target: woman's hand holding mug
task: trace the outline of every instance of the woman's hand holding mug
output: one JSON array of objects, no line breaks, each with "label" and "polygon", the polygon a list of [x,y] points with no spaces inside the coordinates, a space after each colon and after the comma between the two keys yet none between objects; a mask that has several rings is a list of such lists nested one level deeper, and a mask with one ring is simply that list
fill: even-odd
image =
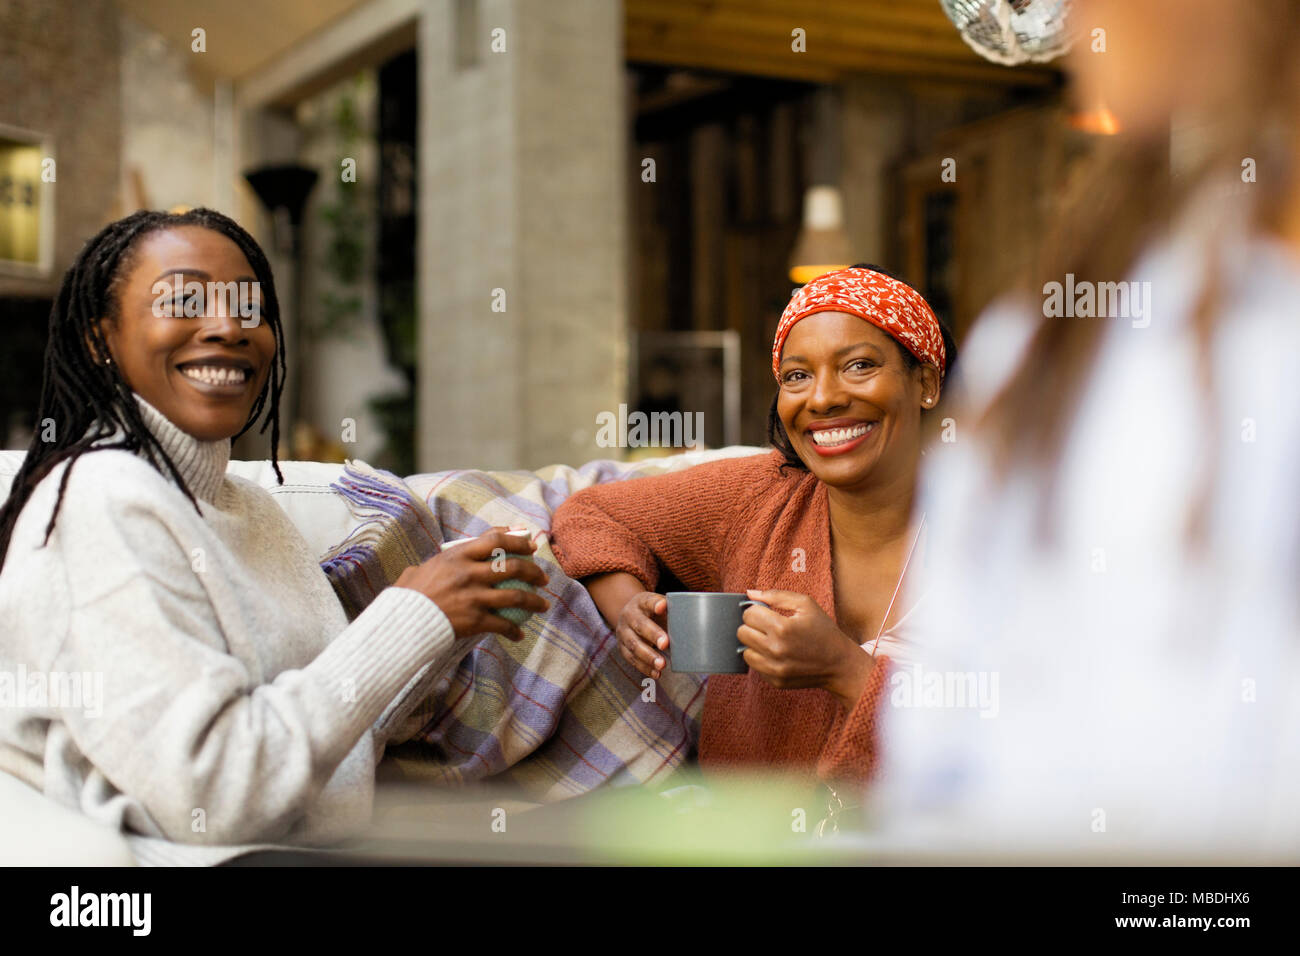
[{"label": "woman's hand holding mug", "polygon": [[498,583],[513,579],[541,588],[549,581],[544,571],[534,562],[525,558],[492,559],[502,554],[531,555],[536,545],[525,536],[509,533],[506,528],[494,528],[458,547],[449,548],[419,564],[405,569],[393,585],[421,592],[434,601],[447,617],[458,638],[489,632],[497,633],[516,641],[524,637],[520,626],[499,615],[500,609],[517,608],[536,613],[544,612],[551,606],[540,594],[514,587],[498,588]]},{"label": "woman's hand holding mug", "polygon": [[769,606],[755,604],[746,609],[737,636],[747,648],[744,657],[751,668],[775,687],[786,689],[817,687],[833,693],[847,709],[851,709],[860,697],[876,661],[846,635],[811,597],[795,592],[779,590],[748,590],[747,596]]},{"label": "woman's hand holding mug", "polygon": [[659,679],[666,665],[666,656],[670,641],[666,630],[667,601],[664,595],[651,592],[640,592],[627,601],[620,614],[615,629],[615,634],[623,657],[641,673],[653,679]]}]

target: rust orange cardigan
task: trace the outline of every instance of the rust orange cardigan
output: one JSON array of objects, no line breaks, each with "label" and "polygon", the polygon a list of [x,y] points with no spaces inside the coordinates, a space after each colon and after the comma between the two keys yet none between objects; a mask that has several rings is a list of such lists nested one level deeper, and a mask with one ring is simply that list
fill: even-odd
[{"label": "rust orange cardigan", "polygon": [[[653,592],[665,570],[690,590],[741,592],[753,588],[797,591],[810,596],[835,620],[827,487],[806,471],[780,470],[782,456],[773,453],[711,462],[673,473],[598,485],[575,494],[558,509],[553,520],[553,550],[567,574],[576,579],[617,570],[631,573]],[[752,671],[743,675],[713,675],[708,679],[698,756],[704,769],[769,767],[831,780],[864,780],[870,775],[877,748],[876,718],[888,670],[888,661],[880,654],[867,688],[850,713],[828,692],[820,689],[777,690]]]}]

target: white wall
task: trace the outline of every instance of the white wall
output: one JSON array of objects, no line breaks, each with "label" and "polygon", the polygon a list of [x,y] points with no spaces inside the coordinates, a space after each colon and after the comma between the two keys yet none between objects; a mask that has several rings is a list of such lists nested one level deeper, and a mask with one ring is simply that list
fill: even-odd
[{"label": "white wall", "polygon": [[125,14],[121,18],[122,56],[122,173],[125,196],[132,212],[136,198],[131,174],[138,171],[149,207],[165,209],[180,205],[213,207],[232,215],[233,209],[214,206],[219,197],[214,187],[214,100],[211,91],[203,92],[194,84],[187,59],[195,54],[168,42],[159,34]]}]

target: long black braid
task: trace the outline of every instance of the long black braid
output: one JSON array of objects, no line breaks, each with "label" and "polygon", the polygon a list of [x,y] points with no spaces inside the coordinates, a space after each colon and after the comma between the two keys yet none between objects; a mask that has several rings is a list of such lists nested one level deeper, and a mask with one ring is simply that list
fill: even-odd
[{"label": "long black braid", "polygon": [[[116,442],[97,445],[94,450],[113,448],[141,452],[161,474],[165,468],[198,511],[198,504],[178,470],[141,417],[139,408],[116,364],[103,364],[95,359],[110,356],[98,321],[119,318],[118,288],[138,239],[158,230],[182,226],[199,226],[221,233],[237,245],[253,269],[263,295],[262,320],[270,324],[277,345],[270,375],[238,436],[244,434],[267,407],[267,415],[260,432],[271,426],[271,461],[278,480],[284,482],[278,464],[279,406],[286,368],[278,304],[269,262],[256,241],[232,219],[204,207],[183,213],[140,211],[106,226],[86,244],[64,276],[51,313],[36,431],[0,513],[0,570],[4,563],[17,518],[39,482],[62,461],[70,461],[60,480],[58,496],[45,531],[45,543],[52,532],[75,459],[120,429],[125,437]],[[54,423],[54,440],[45,439],[46,424]]]}]

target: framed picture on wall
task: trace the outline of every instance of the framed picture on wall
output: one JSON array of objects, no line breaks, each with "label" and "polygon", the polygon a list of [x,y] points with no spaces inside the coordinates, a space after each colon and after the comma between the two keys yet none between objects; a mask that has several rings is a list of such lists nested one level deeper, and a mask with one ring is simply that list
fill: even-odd
[{"label": "framed picture on wall", "polygon": [[51,142],[40,134],[0,124],[0,273],[19,276],[44,277],[50,275],[54,245],[53,187],[56,171]]}]

